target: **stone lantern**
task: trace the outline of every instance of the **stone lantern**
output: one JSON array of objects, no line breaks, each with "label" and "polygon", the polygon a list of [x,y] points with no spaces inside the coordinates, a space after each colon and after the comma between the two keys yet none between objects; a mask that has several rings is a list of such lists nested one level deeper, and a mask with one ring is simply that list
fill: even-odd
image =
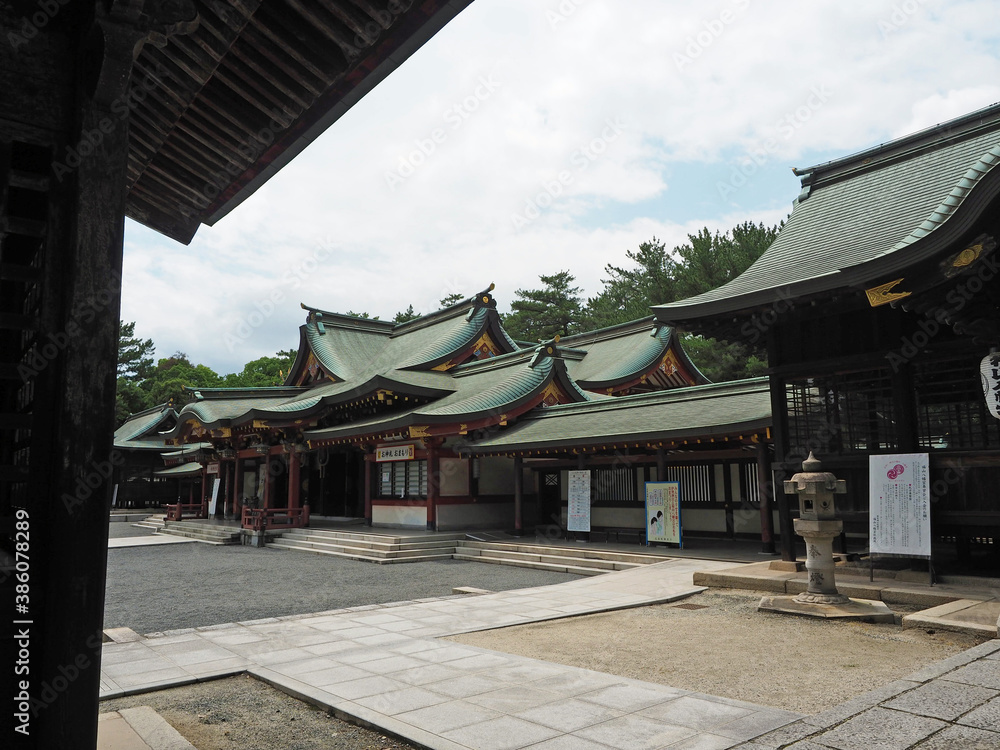
[{"label": "stone lantern", "polygon": [[784,493],[799,496],[800,517],[794,521],[794,531],[806,541],[806,554],[807,590],[795,596],[764,596],[758,606],[758,610],[813,617],[863,620],[869,622],[894,622],[895,615],[883,602],[849,598],[839,593],[836,586],[832,540],[843,532],[843,522],[835,517],[834,494],[846,494],[846,483],[829,472],[823,472],[820,461],[811,453],[801,466],[803,470],[784,483]]},{"label": "stone lantern", "polygon": [[794,475],[792,479],[784,482],[784,490],[786,494],[799,496],[800,517],[794,521],[794,531],[806,541],[806,569],[808,577],[808,589],[794,598],[795,602],[807,604],[843,604],[851,601],[838,592],[835,581],[835,571],[832,542],[843,532],[843,522],[835,517],[834,494],[846,494],[846,484],[844,480],[839,480],[831,473],[822,471],[821,463],[811,452],[802,465],[803,471]]}]

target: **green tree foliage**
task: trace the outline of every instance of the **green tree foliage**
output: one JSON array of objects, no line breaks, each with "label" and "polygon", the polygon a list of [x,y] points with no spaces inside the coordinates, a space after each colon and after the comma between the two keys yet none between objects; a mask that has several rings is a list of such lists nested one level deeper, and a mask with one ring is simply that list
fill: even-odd
[{"label": "green tree foliage", "polygon": [[604,268],[609,277],[603,281],[605,289],[597,297],[588,299],[586,309],[586,323],[589,328],[601,328],[638,319],[650,315],[650,306],[666,300],[677,299],[677,264],[661,240],[654,237],[651,241],[642,243],[637,251],[627,250],[625,255],[635,265],[627,268],[609,264]]},{"label": "green tree foliage", "polygon": [[745,222],[724,233],[710,234],[706,227],[695,235],[689,235],[689,242],[674,248],[679,258],[676,280],[676,299],[684,299],[719,287],[740,275],[773,243],[781,225],[768,228],[761,223],[756,225],[751,222]]},{"label": "green tree foliage", "polygon": [[397,312],[392,321],[397,324],[406,322],[414,319],[420,317],[414,310],[413,306],[411,303],[405,311]]},{"label": "green tree foliage", "polygon": [[141,340],[135,336],[135,321],[127,323],[120,320],[118,354],[117,375],[131,380],[142,379],[148,375],[153,365],[153,355],[155,348],[152,339]]},{"label": "green tree foliage", "polygon": [[441,308],[447,308],[467,298],[458,292],[454,292],[447,295],[443,298],[440,301]]},{"label": "green tree foliage", "polygon": [[[712,233],[706,228],[688,236],[688,242],[667,250],[663,242],[656,239],[641,244],[637,251],[626,251],[626,257],[634,264],[628,268],[608,264],[605,269],[607,274],[601,294],[588,300],[585,315],[588,327],[605,327],[647,316],[651,306],[688,298],[716,288],[732,280],[748,268],[773,242],[782,225],[772,227],[746,222],[724,233]],[[766,371],[766,354],[741,342],[722,342],[690,335],[683,343],[695,363],[710,380],[719,381],[758,376]]]},{"label": "green tree foliage", "polygon": [[223,387],[244,388],[263,387],[283,385],[297,354],[297,350],[281,350],[274,356],[265,356],[246,364],[242,372],[227,374],[222,380]]},{"label": "green tree foliage", "polygon": [[171,401],[177,409],[194,398],[192,394],[185,391],[185,387],[193,388],[202,387],[221,387],[223,383],[219,375],[205,365],[191,363],[186,354],[178,351],[170,357],[159,360],[154,371],[143,385],[147,389],[150,396],[150,403],[154,405]]},{"label": "green tree foliage", "polygon": [[552,275],[543,275],[539,277],[544,286],[539,289],[519,289],[515,291],[516,299],[511,303],[512,312],[504,317],[503,322],[508,333],[517,340],[527,341],[548,340],[557,334],[565,336],[582,330],[583,308],[579,287],[571,286],[576,279],[567,269]]},{"label": "green tree foliage", "polygon": [[135,322],[120,321],[119,336],[116,393],[116,416],[117,424],[123,423],[130,414],[142,411],[152,405],[148,403],[148,395],[141,387],[140,382],[152,372],[154,345],[151,339],[143,340],[135,336]]}]

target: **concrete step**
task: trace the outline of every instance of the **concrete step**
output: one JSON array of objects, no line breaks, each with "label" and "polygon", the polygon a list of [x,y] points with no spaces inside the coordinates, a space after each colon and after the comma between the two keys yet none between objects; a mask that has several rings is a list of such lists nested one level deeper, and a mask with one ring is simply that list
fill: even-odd
[{"label": "concrete step", "polygon": [[168,522],[156,533],[185,537],[208,543],[227,545],[241,544],[241,530],[231,527],[222,527],[210,524],[203,524],[181,521],[179,522]]},{"label": "concrete step", "polygon": [[452,554],[457,550],[453,543],[449,545],[443,545],[425,546],[417,548],[395,549],[384,549],[346,543],[337,543],[314,541],[294,535],[284,534],[281,540],[284,547],[315,551],[335,552],[353,555],[359,555],[376,559],[389,559],[423,557],[429,555],[437,555]]},{"label": "concrete step", "polygon": [[643,565],[663,562],[663,556],[624,552],[609,550],[592,549],[584,547],[567,547],[523,544],[500,542],[485,542],[466,540],[462,545],[464,549],[478,549],[486,551],[495,551],[514,552],[524,554],[538,554],[553,557],[559,556],[578,559],[597,560],[625,563],[633,565]]},{"label": "concrete step", "polygon": [[601,575],[612,571],[590,567],[582,567],[565,563],[536,562],[524,560],[515,560],[483,555],[472,555],[459,552],[454,555],[452,559],[473,562],[515,566],[554,572],[563,572],[586,576]]},{"label": "concrete step", "polygon": [[291,550],[301,552],[331,556],[360,561],[381,564],[386,564],[418,562],[453,559],[454,548],[444,548],[448,551],[437,554],[427,552],[398,556],[375,556],[371,554],[364,554],[367,550],[362,549],[352,550],[348,547],[335,547],[331,545],[322,545],[306,546],[291,542],[284,537],[268,542],[268,547]]},{"label": "concrete step", "polygon": [[338,530],[332,530],[309,527],[310,528],[292,529],[288,533],[304,534],[321,537],[326,540],[349,540],[357,545],[363,542],[369,542],[375,544],[412,544],[454,542],[465,539],[465,533],[421,533],[406,535]]},{"label": "concrete step", "polygon": [[368,549],[373,551],[388,552],[409,550],[420,551],[449,547],[454,547],[457,540],[445,536],[429,538],[422,537],[412,542],[410,538],[388,537],[377,538],[371,535],[346,536],[341,534],[333,535],[309,529],[289,529],[283,536],[288,540],[292,540],[304,544],[344,545],[356,549]]},{"label": "concrete step", "polygon": [[473,548],[463,545],[460,550],[461,554],[471,557],[479,556],[525,563],[539,562],[555,565],[572,565],[578,567],[585,567],[603,571],[624,570],[642,566],[636,563],[622,562],[597,558],[570,557],[566,555],[550,554],[540,551],[522,552],[500,549],[489,549]]}]

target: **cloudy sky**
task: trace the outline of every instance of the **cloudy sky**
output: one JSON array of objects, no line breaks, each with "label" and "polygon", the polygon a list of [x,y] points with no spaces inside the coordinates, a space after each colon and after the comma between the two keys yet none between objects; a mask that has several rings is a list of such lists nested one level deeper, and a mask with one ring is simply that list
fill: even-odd
[{"label": "cloudy sky", "polygon": [[187,248],[130,221],[126,229],[122,319],[137,322],[136,334],[155,341],[160,358],[179,350],[222,373],[238,370],[249,360],[297,345],[302,303],[335,311],[365,311],[386,319],[410,305],[426,314],[452,291],[470,296],[494,282],[502,311],[518,289],[537,286],[538,276],[569,268],[588,297],[599,293],[606,263],[623,264],[625,251],[655,236],[674,246],[701,227],[723,230],[748,219],[773,224],[787,216],[800,185],[790,168],[810,166],[944,121],[1000,100],[1000,48],[992,0],[719,0],[477,0],[265,186],[216,226],[202,228]]}]

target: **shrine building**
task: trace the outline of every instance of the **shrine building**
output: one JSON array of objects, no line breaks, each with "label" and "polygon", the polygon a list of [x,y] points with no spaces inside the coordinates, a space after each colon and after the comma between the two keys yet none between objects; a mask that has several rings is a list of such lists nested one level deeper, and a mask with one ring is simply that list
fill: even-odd
[{"label": "shrine building", "polygon": [[667,478],[680,481],[686,530],[721,537],[770,535],[771,522],[761,520],[759,471],[770,437],[770,402],[765,379],[711,385],[688,358],[674,329],[650,318],[524,347],[504,332],[491,288],[442,310],[400,324],[360,318],[307,307],[296,359],[283,386],[247,389],[201,388],[193,392],[195,399],[178,411],[174,427],[158,437],[175,448],[199,445],[203,496],[172,506],[168,518],[205,517],[209,473],[219,473],[220,488],[215,517],[241,519],[245,529],[305,526],[311,516],[362,518],[375,527],[445,530],[492,528],[562,533],[566,526],[568,470],[591,470],[594,538],[644,541],[644,482]]},{"label": "shrine building", "polygon": [[[733,341],[767,344],[777,460],[772,465],[774,486],[799,469],[810,449],[822,460],[824,469],[847,481],[848,494],[838,497],[838,510],[855,534],[867,535],[869,520],[869,455],[929,453],[931,489],[930,516],[935,558],[968,572],[996,571],[1000,538],[1000,423],[984,397],[981,364],[1000,344],[1000,259],[996,251],[1000,220],[1000,105],[993,106],[841,159],[798,171],[803,185],[790,216],[771,247],[744,274],[712,292],[654,308],[657,319],[665,325]],[[779,492],[783,555],[793,559],[792,509]]]}]

